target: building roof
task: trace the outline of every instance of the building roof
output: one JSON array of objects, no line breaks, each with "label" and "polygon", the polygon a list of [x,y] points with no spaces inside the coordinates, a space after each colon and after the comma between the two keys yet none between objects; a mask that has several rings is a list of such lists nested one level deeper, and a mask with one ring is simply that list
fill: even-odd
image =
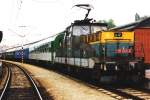
[{"label": "building roof", "polygon": [[150,28],[150,17],[147,17],[147,18],[136,21],[132,23],[127,24],[120,26],[115,27],[109,30],[121,30],[119,31],[126,30],[134,30],[136,28]]}]

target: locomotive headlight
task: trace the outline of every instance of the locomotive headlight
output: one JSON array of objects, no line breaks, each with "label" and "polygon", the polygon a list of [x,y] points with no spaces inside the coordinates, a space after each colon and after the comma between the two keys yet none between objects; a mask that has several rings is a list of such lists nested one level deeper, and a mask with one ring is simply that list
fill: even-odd
[{"label": "locomotive headlight", "polygon": [[115,32],[114,35],[114,37],[122,37],[122,33],[120,32]]},{"label": "locomotive headlight", "polygon": [[104,71],[106,71],[107,70],[106,65],[105,63],[104,67]]},{"label": "locomotive headlight", "polygon": [[118,66],[115,66],[115,70],[118,70]]},{"label": "locomotive headlight", "polygon": [[136,62],[129,62],[130,66],[132,66],[133,70],[135,67]]}]

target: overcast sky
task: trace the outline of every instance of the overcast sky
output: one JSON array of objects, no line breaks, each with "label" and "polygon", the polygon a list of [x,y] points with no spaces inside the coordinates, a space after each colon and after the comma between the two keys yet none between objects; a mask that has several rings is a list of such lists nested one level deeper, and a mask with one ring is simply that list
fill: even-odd
[{"label": "overcast sky", "polygon": [[34,41],[57,33],[62,31],[69,25],[76,19],[83,19],[86,12],[85,10],[77,8],[71,8],[76,4],[83,3],[87,3],[93,5],[94,9],[90,13],[89,17],[98,20],[104,20],[113,19],[116,25],[121,25],[129,23],[134,21],[134,17],[137,12],[140,16],[148,15],[146,16],[150,16],[150,5],[149,7],[150,1],[148,0],[0,0],[0,30],[4,31],[4,36],[2,41],[0,45],[7,45],[11,46],[12,45],[21,44],[22,40],[21,36],[25,35],[23,42],[25,43],[28,42]]}]

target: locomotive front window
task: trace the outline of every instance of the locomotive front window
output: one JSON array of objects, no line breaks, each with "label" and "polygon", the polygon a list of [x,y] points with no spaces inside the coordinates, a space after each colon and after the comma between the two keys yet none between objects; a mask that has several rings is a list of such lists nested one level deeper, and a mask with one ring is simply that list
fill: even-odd
[{"label": "locomotive front window", "polygon": [[76,35],[77,36],[90,34],[99,32],[100,31],[108,29],[107,28],[103,26],[93,25],[75,25],[77,26],[73,26],[73,35]]},{"label": "locomotive front window", "polygon": [[86,35],[90,33],[90,27],[88,26],[74,26],[73,29],[73,35],[77,35],[78,36],[82,35]]},{"label": "locomotive front window", "polygon": [[91,26],[91,33],[97,33],[98,31],[102,31],[108,29],[106,27],[100,26],[93,26],[95,25]]}]

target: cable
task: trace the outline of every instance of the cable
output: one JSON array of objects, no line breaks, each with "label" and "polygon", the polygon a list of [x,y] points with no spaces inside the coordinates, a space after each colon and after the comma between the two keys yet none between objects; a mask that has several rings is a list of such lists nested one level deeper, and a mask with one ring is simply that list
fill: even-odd
[{"label": "cable", "polygon": [[19,2],[20,3],[16,2],[18,3],[18,8],[17,6],[18,10],[16,15],[15,22],[16,22],[18,18],[20,12],[23,4],[23,0],[18,0]]},{"label": "cable", "polygon": [[[34,44],[45,40],[56,36],[62,33],[57,33],[57,34],[44,38],[30,43],[24,44],[23,46],[25,46]],[[16,46],[3,50],[5,51],[17,48],[22,47],[22,46]]]},{"label": "cable", "polygon": [[40,3],[57,3],[59,1],[57,0],[32,0],[33,2]]}]

